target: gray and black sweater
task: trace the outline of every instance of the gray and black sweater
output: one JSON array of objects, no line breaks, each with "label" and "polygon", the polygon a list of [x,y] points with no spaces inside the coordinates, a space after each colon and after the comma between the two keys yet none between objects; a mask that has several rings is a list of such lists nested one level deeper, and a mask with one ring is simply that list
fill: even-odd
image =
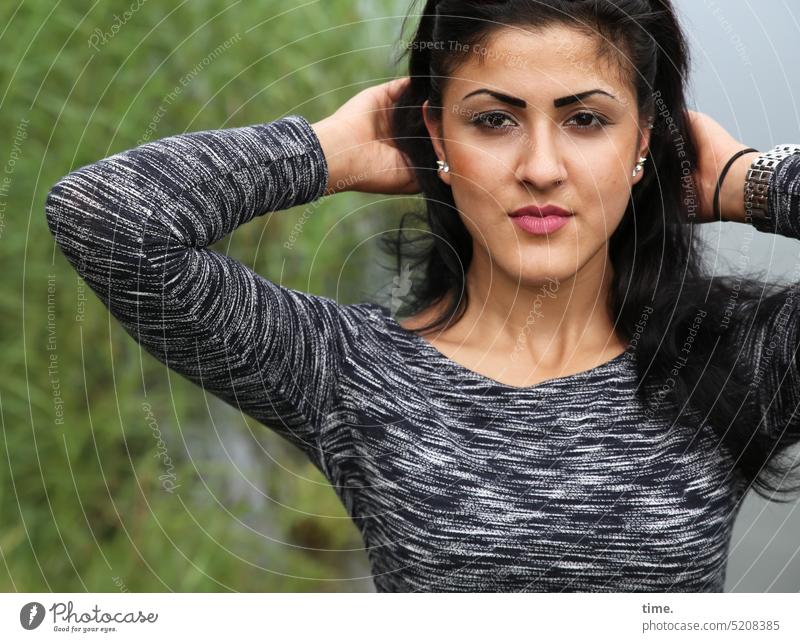
[{"label": "gray and black sweater", "polygon": [[[722,591],[732,528],[746,485],[710,426],[672,425],[665,417],[648,415],[637,396],[634,362],[628,352],[589,370],[521,388],[500,383],[449,360],[425,339],[401,327],[384,306],[366,302],[348,305],[278,285],[208,247],[257,216],[320,199],[328,180],[328,168],[317,136],[305,118],[294,115],[264,124],[175,135],[119,153],[69,173],[51,188],[46,204],[47,222],[66,258],[136,341],[167,366],[264,424],[301,449],[330,481],[363,536],[377,591]],[[758,366],[767,343],[772,342],[763,386],[783,386],[779,401],[765,408],[761,439],[784,429],[780,419],[792,414],[800,397],[800,379],[794,358],[800,324],[794,309],[786,329],[772,328],[768,320],[747,335],[750,359]],[[800,239],[800,155],[782,161],[769,189],[773,225],[755,224],[760,230]]]}]

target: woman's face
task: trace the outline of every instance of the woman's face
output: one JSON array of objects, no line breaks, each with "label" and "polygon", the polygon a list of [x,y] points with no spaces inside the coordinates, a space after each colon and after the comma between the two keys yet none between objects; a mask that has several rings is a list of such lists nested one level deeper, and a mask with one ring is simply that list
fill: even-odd
[{"label": "woman's face", "polygon": [[[548,278],[569,279],[584,270],[603,270],[607,257],[607,241],[620,222],[630,198],[630,189],[649,168],[631,176],[640,155],[646,155],[649,133],[646,121],[640,121],[633,91],[615,68],[598,59],[595,39],[565,27],[551,27],[537,33],[508,28],[497,31],[484,50],[473,52],[445,83],[440,123],[425,102],[423,112],[438,158],[449,162],[450,173],[438,172],[441,179],[451,186],[456,206],[472,236],[476,259],[491,257],[492,265],[517,281],[533,284]],[[544,206],[553,204],[573,214],[559,230],[536,235],[517,226],[509,214],[526,205]],[[582,94],[580,102],[568,97]],[[607,93],[583,94],[596,90]]]}]

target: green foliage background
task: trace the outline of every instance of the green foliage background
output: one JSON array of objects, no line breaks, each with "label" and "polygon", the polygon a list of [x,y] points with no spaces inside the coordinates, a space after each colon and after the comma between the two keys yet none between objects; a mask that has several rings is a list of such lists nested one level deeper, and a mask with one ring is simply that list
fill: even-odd
[{"label": "green foliage background", "polygon": [[[77,1],[50,3],[24,1],[0,4],[0,107],[4,135],[0,141],[0,172],[12,181],[0,200],[0,352],[3,356],[0,409],[0,591],[368,591],[373,589],[362,541],[330,485],[302,455],[262,425],[248,419],[150,357],[120,328],[59,252],[45,223],[44,202],[49,187],[71,170],[137,145],[162,108],[150,140],[182,132],[241,126],[299,113],[315,123],[360,90],[405,73],[392,64],[400,45],[402,16],[409,10],[410,0],[296,3],[291,0],[261,2],[104,0],[95,4]],[[288,286],[350,302],[371,298],[392,279],[390,274],[377,271],[375,236],[394,227],[409,200],[344,192],[315,207],[291,251],[281,247],[304,208],[267,215],[237,230],[215,248],[238,258],[264,276]],[[154,426],[160,431],[175,469],[176,492],[165,492],[158,479],[166,470],[158,454]],[[56,422],[53,381],[60,385],[64,422]],[[193,77],[174,102],[163,102],[188,73]],[[231,45],[206,65],[201,61],[228,40]],[[50,355],[57,354],[57,372],[48,371]],[[53,331],[55,350],[48,350],[48,331]],[[48,311],[48,278],[54,287]],[[152,418],[142,410],[144,401],[151,405]]]}]

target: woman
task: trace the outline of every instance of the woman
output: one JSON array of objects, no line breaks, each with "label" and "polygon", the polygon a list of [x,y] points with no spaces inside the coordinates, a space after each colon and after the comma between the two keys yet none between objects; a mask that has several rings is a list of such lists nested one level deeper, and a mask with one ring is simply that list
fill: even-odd
[{"label": "woman", "polygon": [[[750,223],[762,231],[800,238],[800,156],[786,152],[768,182],[768,218],[750,218],[759,203],[744,200],[749,168],[764,161],[707,116],[685,110],[686,42],[668,0],[428,2],[409,50],[409,77],[367,89],[316,125],[295,114],[266,124],[170,136],[75,170],[51,188],[46,219],[65,255],[132,336],[162,362],[298,445],[331,482],[364,537],[378,591],[721,591],[729,542],[740,500],[753,482],[772,488],[764,473],[784,474],[777,455],[800,436],[793,412],[800,392],[791,288],[762,292],[765,284],[708,277],[701,266],[693,224],[718,219]],[[274,284],[208,247],[257,215],[309,202],[346,188],[375,193],[423,193],[430,235],[422,240],[397,237],[398,267],[410,257],[423,273],[396,288],[411,315],[400,324],[383,305],[371,302],[348,305]]]}]

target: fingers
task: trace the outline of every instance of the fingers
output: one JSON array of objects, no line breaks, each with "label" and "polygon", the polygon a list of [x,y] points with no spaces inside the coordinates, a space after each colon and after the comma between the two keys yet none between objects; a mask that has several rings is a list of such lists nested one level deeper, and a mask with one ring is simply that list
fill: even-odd
[{"label": "fingers", "polygon": [[405,77],[398,78],[388,82],[386,88],[386,92],[391,100],[397,100],[410,83],[410,76],[403,76]]}]

